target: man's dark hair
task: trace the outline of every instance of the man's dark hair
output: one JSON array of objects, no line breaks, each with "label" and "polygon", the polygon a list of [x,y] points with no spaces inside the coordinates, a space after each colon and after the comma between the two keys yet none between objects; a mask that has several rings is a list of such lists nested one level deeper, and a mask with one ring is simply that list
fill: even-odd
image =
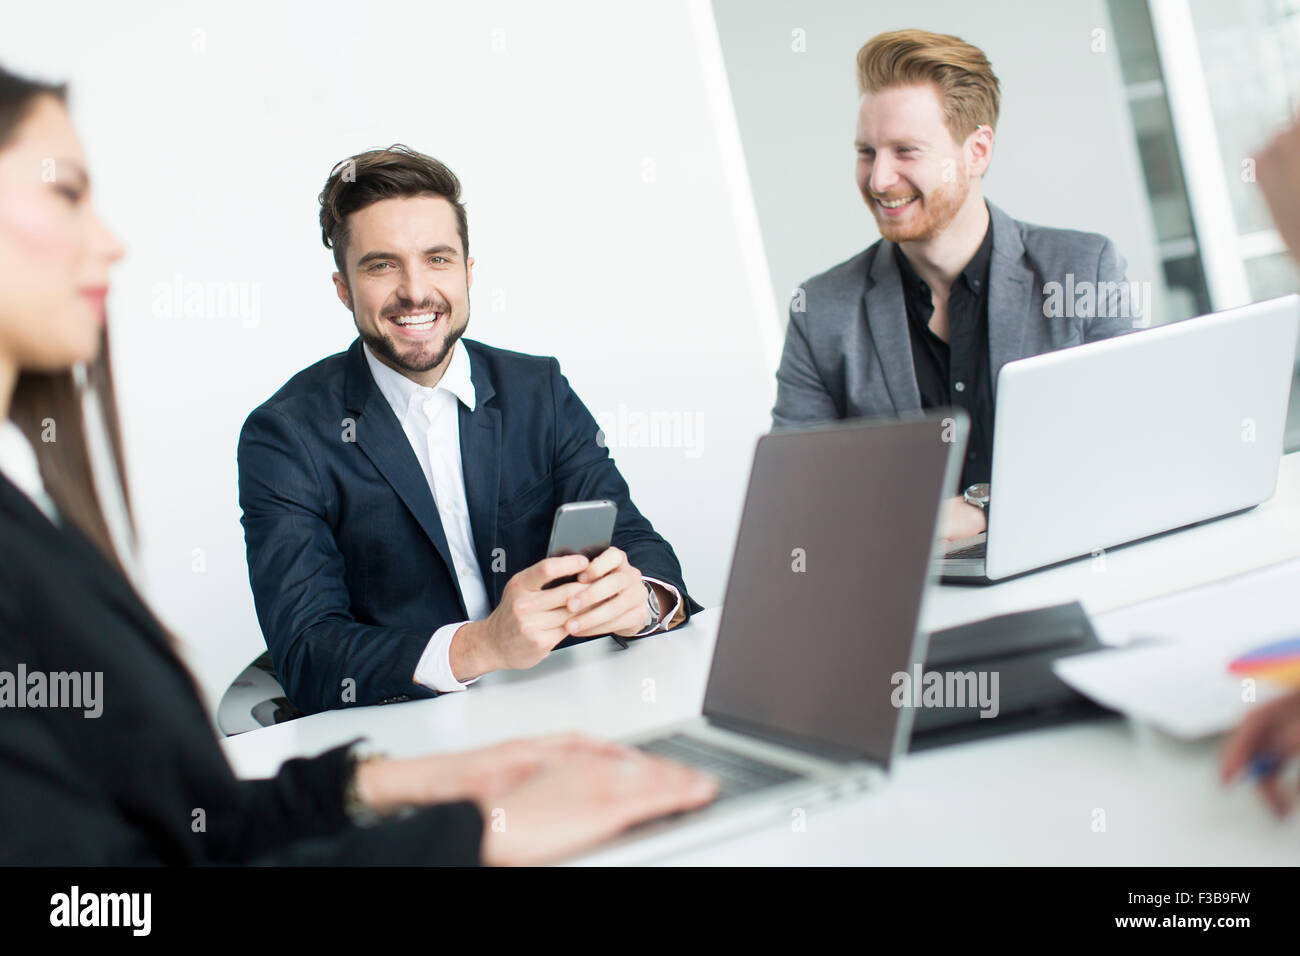
[{"label": "man's dark hair", "polygon": [[326,248],[332,248],[337,269],[346,276],[344,264],[349,238],[348,215],[383,199],[424,195],[438,195],[450,202],[456,214],[463,255],[467,260],[469,253],[466,209],[460,199],[461,185],[454,173],[440,161],[400,144],[395,144],[385,149],[369,150],[343,160],[333,168],[319,197],[322,240]]}]

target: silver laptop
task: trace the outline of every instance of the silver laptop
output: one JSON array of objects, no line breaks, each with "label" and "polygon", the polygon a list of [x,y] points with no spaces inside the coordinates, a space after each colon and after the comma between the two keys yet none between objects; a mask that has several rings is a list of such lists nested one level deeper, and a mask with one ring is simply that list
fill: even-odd
[{"label": "silver laptop", "polygon": [[654,841],[636,848],[637,858],[661,855],[810,810],[819,802],[875,785],[907,745],[913,710],[892,706],[893,675],[924,659],[925,641],[917,629],[935,557],[935,538],[942,492],[957,480],[968,427],[963,411],[947,411],[905,422],[839,424],[769,434],[758,441],[730,572],[701,716],[627,740],[644,750],[699,766],[720,777],[720,794],[711,806],[639,828],[587,860],[633,841]]},{"label": "silver laptop", "polygon": [[1273,496],[1276,484],[1295,363],[1300,297],[1289,296],[1008,363],[998,377],[988,533],[962,542],[939,562],[944,581],[988,583],[1249,508]]}]

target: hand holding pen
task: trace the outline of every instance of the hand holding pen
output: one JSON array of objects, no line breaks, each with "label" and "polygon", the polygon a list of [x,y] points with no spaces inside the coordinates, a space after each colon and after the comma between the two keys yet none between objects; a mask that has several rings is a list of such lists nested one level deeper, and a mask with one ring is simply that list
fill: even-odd
[{"label": "hand holding pen", "polygon": [[1256,781],[1261,795],[1279,817],[1285,816],[1291,809],[1295,798],[1294,787],[1287,784],[1281,771],[1290,760],[1300,755],[1300,689],[1287,695],[1260,706],[1249,714],[1232,734],[1223,753],[1220,766],[1221,778],[1225,783],[1238,779],[1244,772]]}]

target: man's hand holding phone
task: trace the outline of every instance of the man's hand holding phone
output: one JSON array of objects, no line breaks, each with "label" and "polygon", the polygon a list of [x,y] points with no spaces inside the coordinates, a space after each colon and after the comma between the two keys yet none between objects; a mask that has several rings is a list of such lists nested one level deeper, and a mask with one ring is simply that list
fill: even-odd
[{"label": "man's hand holding phone", "polygon": [[[592,561],[580,554],[546,558],[512,576],[503,589],[501,602],[487,618],[465,624],[456,633],[450,648],[452,670],[458,680],[466,681],[496,670],[529,668],[540,662],[556,645],[569,636],[589,637],[611,633],[630,637],[644,628],[647,615],[647,595],[640,572],[628,562],[625,552],[610,546]],[[549,582],[575,575],[577,580],[547,588]]]},{"label": "man's hand holding phone", "polygon": [[[607,499],[563,503],[556,511],[548,551],[549,555],[580,553],[588,556],[592,562],[575,580],[590,587],[567,600],[567,608],[575,617],[564,626],[570,635],[583,638],[611,634],[620,645],[627,646],[623,638],[635,635],[646,627],[649,610],[648,596],[639,570],[631,565],[626,554],[612,545],[618,510],[615,502]],[[661,607],[668,598],[667,594],[655,592]]]},{"label": "man's hand holding phone", "polygon": [[[499,605],[486,619],[465,624],[456,631],[449,650],[452,673],[462,682],[495,670],[531,668],[567,637],[633,636],[645,628],[648,615],[647,592],[639,570],[631,565],[625,552],[610,545],[618,507],[610,500],[565,503],[557,509],[548,548],[548,557],[512,576],[505,586]],[[658,596],[662,606],[666,593]]]},{"label": "man's hand holding phone", "polygon": [[591,562],[581,553],[546,558],[514,574],[503,588],[501,601],[486,619],[466,623],[456,633],[450,648],[450,665],[458,680],[466,681],[496,670],[530,668],[539,662],[559,643],[571,634],[565,627],[573,616],[567,606],[569,601],[588,589],[588,583],[576,581],[549,588],[545,585],[556,579],[585,572]]},{"label": "man's hand holding phone", "polygon": [[578,576],[577,582],[589,586],[567,600],[567,609],[573,616],[566,626],[572,636],[587,637],[610,634],[626,637],[633,636],[645,628],[647,619],[647,593],[640,571],[629,563],[627,554],[612,545],[595,558]]}]

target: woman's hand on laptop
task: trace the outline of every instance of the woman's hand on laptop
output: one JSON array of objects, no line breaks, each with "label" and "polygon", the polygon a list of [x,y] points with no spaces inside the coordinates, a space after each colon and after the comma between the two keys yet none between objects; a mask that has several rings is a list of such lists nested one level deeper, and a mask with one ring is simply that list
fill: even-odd
[{"label": "woman's hand on laptop", "polygon": [[508,792],[478,801],[484,821],[481,861],[489,865],[535,865],[562,859],[614,837],[635,824],[705,805],[717,795],[717,779],[689,767],[622,746],[611,750],[594,747],[560,749],[536,772]]},{"label": "woman's hand on laptop", "polygon": [[576,733],[563,733],[528,739],[519,739],[460,753],[436,754],[413,758],[371,760],[363,763],[357,769],[357,792],[360,799],[374,810],[385,814],[401,808],[467,799],[482,800],[507,792],[541,769],[548,760],[574,753],[622,755],[623,747]]},{"label": "woman's hand on laptop", "polygon": [[985,531],[987,527],[985,511],[968,503],[959,495],[946,500],[941,525],[941,537],[947,542],[973,537]]}]

